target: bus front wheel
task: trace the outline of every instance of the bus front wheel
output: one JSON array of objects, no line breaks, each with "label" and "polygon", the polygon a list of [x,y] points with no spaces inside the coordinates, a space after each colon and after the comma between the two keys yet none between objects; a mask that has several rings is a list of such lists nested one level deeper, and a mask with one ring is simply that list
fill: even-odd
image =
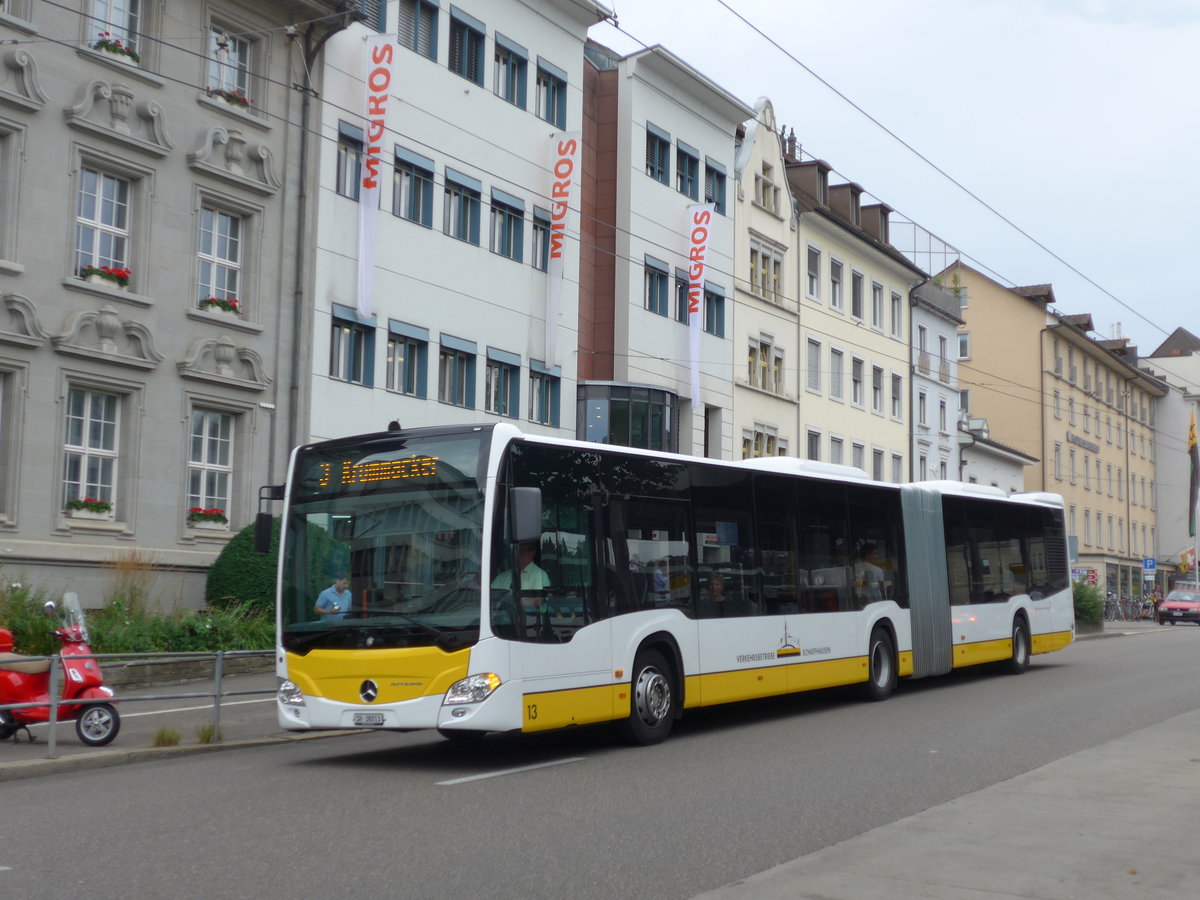
[{"label": "bus front wheel", "polygon": [[897,681],[897,670],[895,648],[889,632],[883,628],[876,628],[872,633],[868,650],[868,680],[866,684],[865,695],[868,700],[879,701],[887,699],[895,689]]},{"label": "bus front wheel", "polygon": [[665,739],[671,730],[679,702],[671,668],[660,652],[648,649],[640,652],[635,659],[630,686],[630,714],[623,727],[624,735],[633,743],[643,745],[656,744]]},{"label": "bus front wheel", "polygon": [[1019,617],[1014,620],[1012,632],[1012,655],[1008,664],[1009,671],[1013,674],[1019,674],[1027,670],[1030,663],[1030,645],[1029,628],[1024,618]]}]

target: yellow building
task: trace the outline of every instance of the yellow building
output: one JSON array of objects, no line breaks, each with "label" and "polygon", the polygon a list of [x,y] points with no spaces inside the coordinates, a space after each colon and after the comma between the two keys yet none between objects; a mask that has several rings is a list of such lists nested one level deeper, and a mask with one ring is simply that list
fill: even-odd
[{"label": "yellow building", "polygon": [[959,294],[964,325],[958,331],[959,377],[962,407],[970,416],[987,418],[992,436],[1041,461],[1025,470],[1025,489],[1061,493],[1066,504],[1068,530],[1073,540],[1073,566],[1103,589],[1124,597],[1141,593],[1142,559],[1156,556],[1154,405],[1168,391],[1165,384],[1137,367],[1137,352],[1124,339],[1111,341],[1092,339],[1093,323],[1090,315],[1063,315],[1054,310],[1055,299],[1050,285],[1008,288],[960,262],[941,273],[938,280]]}]

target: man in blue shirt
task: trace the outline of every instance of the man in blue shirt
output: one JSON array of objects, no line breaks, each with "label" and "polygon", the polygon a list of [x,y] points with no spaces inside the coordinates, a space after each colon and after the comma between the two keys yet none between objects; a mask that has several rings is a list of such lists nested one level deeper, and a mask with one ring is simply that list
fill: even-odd
[{"label": "man in blue shirt", "polygon": [[344,573],[338,573],[334,584],[322,591],[317,600],[314,609],[324,620],[336,620],[343,619],[350,608],[352,596],[348,588],[348,576]]}]

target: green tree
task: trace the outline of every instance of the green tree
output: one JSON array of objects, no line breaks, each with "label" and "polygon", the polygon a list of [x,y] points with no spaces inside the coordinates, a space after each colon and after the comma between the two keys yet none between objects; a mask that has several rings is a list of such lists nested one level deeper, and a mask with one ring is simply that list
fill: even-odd
[{"label": "green tree", "polygon": [[1076,621],[1092,624],[1099,624],[1103,617],[1103,601],[1099,589],[1082,581],[1074,581],[1073,586],[1073,596]]},{"label": "green tree", "polygon": [[205,598],[208,605],[219,610],[237,606],[247,606],[251,609],[269,611],[274,609],[276,578],[280,531],[280,518],[273,518],[270,549],[265,555],[254,550],[254,524],[246,526],[229,541],[209,570],[206,581]]}]

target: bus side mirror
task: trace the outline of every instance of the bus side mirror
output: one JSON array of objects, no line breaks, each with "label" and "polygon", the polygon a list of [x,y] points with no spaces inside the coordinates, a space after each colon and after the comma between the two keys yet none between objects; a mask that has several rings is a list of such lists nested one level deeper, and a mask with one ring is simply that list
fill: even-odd
[{"label": "bus side mirror", "polygon": [[285,495],[285,485],[279,485],[265,485],[260,487],[258,492],[259,510],[256,515],[253,548],[257,553],[264,554],[269,553],[272,534],[272,513],[263,510],[264,504],[274,501],[283,500]]},{"label": "bus side mirror", "polygon": [[255,519],[254,542],[254,549],[257,553],[264,554],[269,553],[271,541],[273,516],[268,512],[259,512]]},{"label": "bus side mirror", "polygon": [[541,516],[542,498],[541,489],[536,487],[514,487],[509,490],[508,504],[510,540],[514,543],[541,540]]}]

